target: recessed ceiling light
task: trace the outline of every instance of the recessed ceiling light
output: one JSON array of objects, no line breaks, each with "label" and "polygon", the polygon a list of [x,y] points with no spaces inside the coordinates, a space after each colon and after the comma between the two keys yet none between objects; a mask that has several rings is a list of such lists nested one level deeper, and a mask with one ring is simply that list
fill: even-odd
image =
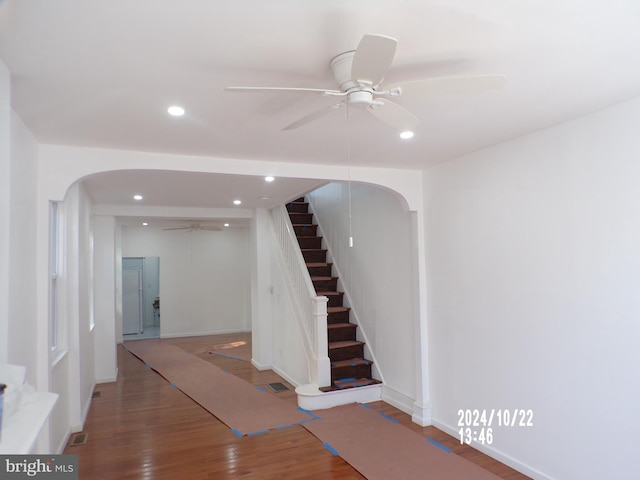
[{"label": "recessed ceiling light", "polygon": [[231,225],[229,223],[225,223],[224,226],[224,227],[228,227]]},{"label": "recessed ceiling light", "polygon": [[265,179],[266,182],[273,182],[275,179],[275,177],[271,176],[266,176]]},{"label": "recessed ceiling light", "polygon": [[409,139],[413,137],[414,136],[414,132],[410,131],[404,131],[400,133],[400,137],[403,139]]},{"label": "recessed ceiling light", "polygon": [[236,199],[238,200],[234,200],[233,203],[236,205],[240,205],[242,202],[243,201]]},{"label": "recessed ceiling light", "polygon": [[179,106],[170,106],[167,110],[170,115],[175,116],[177,117],[182,116],[185,114],[185,109]]},{"label": "recessed ceiling light", "polygon": [[271,197],[267,196],[262,196],[258,198],[260,198],[260,200],[270,200]]},{"label": "recessed ceiling light", "polygon": [[133,196],[134,200],[135,200],[139,201],[143,199],[143,196],[138,194],[137,194]]},{"label": "recessed ceiling light", "polygon": [[148,222],[143,222],[142,225],[144,226],[148,226],[149,225]]}]

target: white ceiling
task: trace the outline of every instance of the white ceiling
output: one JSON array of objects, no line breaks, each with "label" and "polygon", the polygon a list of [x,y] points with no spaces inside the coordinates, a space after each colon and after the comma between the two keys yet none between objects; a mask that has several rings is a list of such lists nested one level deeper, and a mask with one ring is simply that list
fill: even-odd
[{"label": "white ceiling", "polygon": [[[324,97],[291,94],[223,93],[223,87],[233,85],[335,88],[328,62],[337,54],[355,48],[364,33],[378,33],[398,38],[398,50],[385,83],[447,75],[501,73],[507,76],[507,86],[499,91],[422,99],[403,96],[398,101],[422,120],[414,139],[402,142],[395,132],[365,112],[350,109],[351,164],[418,169],[585,114],[640,94],[640,2],[636,0],[334,0],[217,0],[0,0],[0,57],[12,73],[12,106],[41,143],[75,145],[271,161],[344,164],[346,148],[345,108],[297,130],[282,132],[284,126],[333,100]],[[108,190],[113,180],[104,176],[105,183],[94,182],[94,196],[109,204],[117,201],[118,189]],[[188,111],[180,120],[167,116],[166,107],[178,103]],[[194,191],[186,181],[183,195]],[[164,202],[176,191],[168,188]]]}]

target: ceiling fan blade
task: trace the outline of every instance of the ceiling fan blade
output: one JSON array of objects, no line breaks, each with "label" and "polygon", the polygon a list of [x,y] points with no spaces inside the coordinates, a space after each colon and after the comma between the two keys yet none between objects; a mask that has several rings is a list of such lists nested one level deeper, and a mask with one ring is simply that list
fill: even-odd
[{"label": "ceiling fan blade", "polygon": [[193,228],[189,226],[185,226],[183,227],[166,228],[162,229],[166,231],[175,230],[188,230]]},{"label": "ceiling fan blade", "polygon": [[[505,85],[506,81],[505,75],[497,74],[481,75],[433,78],[413,81],[396,84],[385,88],[392,95],[405,94],[420,96],[434,96],[451,94],[472,93],[481,92],[500,88]],[[399,93],[394,93],[394,91],[399,91]]]},{"label": "ceiling fan blade", "polygon": [[361,40],[355,52],[352,63],[351,76],[352,80],[363,85],[370,85],[374,86],[379,84],[386,74],[394,58],[397,44],[397,40],[391,37],[370,34],[364,36]]},{"label": "ceiling fan blade", "polygon": [[272,87],[258,87],[236,86],[224,87],[224,92],[242,92],[263,93],[267,92],[288,93],[317,93],[325,95],[344,95],[344,92],[337,90],[328,89],[306,88]]},{"label": "ceiling fan blade", "polygon": [[308,114],[285,127],[281,130],[292,130],[300,127],[322,117],[323,116],[343,106],[347,102],[346,100],[315,111]]},{"label": "ceiling fan blade", "polygon": [[420,124],[420,120],[412,113],[410,111],[399,105],[386,99],[379,99],[367,110],[379,119],[399,131],[412,131]]},{"label": "ceiling fan blade", "polygon": [[197,229],[207,231],[221,231],[222,229],[221,227],[217,226],[201,226]]}]

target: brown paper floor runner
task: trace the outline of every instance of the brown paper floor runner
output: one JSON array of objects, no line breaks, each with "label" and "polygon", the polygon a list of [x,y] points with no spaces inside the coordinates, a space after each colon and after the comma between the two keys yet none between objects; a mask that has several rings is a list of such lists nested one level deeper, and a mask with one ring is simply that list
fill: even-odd
[{"label": "brown paper floor runner", "polygon": [[314,412],[318,418],[315,422],[304,423],[304,427],[322,441],[328,449],[345,460],[369,480],[417,480],[499,480],[499,477],[453,453],[431,443],[419,434],[360,404],[352,404]]},{"label": "brown paper floor runner", "polygon": [[251,435],[273,429],[280,428],[313,420],[314,417],[265,391],[261,391],[249,383],[194,355],[189,354],[178,347],[156,339],[127,341],[124,346],[128,351],[139,358],[154,370],[232,429],[236,435]]}]

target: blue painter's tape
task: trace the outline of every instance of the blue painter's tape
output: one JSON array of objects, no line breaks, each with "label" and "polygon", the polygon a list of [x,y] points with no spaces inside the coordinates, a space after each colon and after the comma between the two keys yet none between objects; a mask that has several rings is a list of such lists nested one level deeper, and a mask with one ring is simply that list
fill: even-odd
[{"label": "blue painter's tape", "polygon": [[288,424],[280,426],[279,426],[274,429],[279,430],[280,430],[288,428],[293,426],[295,424]]},{"label": "blue painter's tape", "polygon": [[338,451],[333,448],[329,443],[325,442],[323,445],[326,449],[330,451],[333,455],[338,456],[340,456],[339,455]]},{"label": "blue painter's tape", "polygon": [[398,421],[387,415],[383,413],[378,414],[383,418],[384,418],[389,421],[393,423],[398,423]]},{"label": "blue painter's tape", "polygon": [[452,450],[436,441],[430,438],[428,438],[427,441],[432,444],[438,447],[448,453],[451,453],[452,451]]},{"label": "blue painter's tape", "polygon": [[145,366],[149,369],[151,369],[152,368],[150,364],[148,363],[146,363]]},{"label": "blue painter's tape", "polygon": [[239,437],[243,437],[244,436],[241,432],[236,429],[232,429],[231,431],[237,436]]},{"label": "blue painter's tape", "polygon": [[312,412],[301,407],[297,407],[298,410],[303,412],[312,417],[316,419],[320,419],[322,418],[318,416],[312,413]]},{"label": "blue painter's tape", "polygon": [[361,406],[367,409],[371,409],[371,408],[368,404],[360,403],[360,407]]},{"label": "blue painter's tape", "polygon": [[214,352],[214,355],[221,357],[222,357],[235,360],[244,361],[243,359],[236,357],[228,355],[226,355]]},{"label": "blue painter's tape", "polygon": [[249,436],[253,436],[261,434],[266,433],[269,431],[267,430],[261,430],[259,431],[251,432],[246,435]]},{"label": "blue painter's tape", "polygon": [[225,374],[229,374],[229,373],[227,370],[223,370],[224,375]]},{"label": "blue painter's tape", "polygon": [[177,388],[177,384],[175,383],[171,383],[171,386],[175,388]]},{"label": "blue painter's tape", "polygon": [[254,387],[259,391],[263,392],[267,392],[266,391],[263,387],[259,386]]},{"label": "blue painter's tape", "polygon": [[346,378],[334,381],[336,382],[334,383],[341,383],[353,381],[356,381],[356,378],[354,377],[349,377],[351,378]]}]

